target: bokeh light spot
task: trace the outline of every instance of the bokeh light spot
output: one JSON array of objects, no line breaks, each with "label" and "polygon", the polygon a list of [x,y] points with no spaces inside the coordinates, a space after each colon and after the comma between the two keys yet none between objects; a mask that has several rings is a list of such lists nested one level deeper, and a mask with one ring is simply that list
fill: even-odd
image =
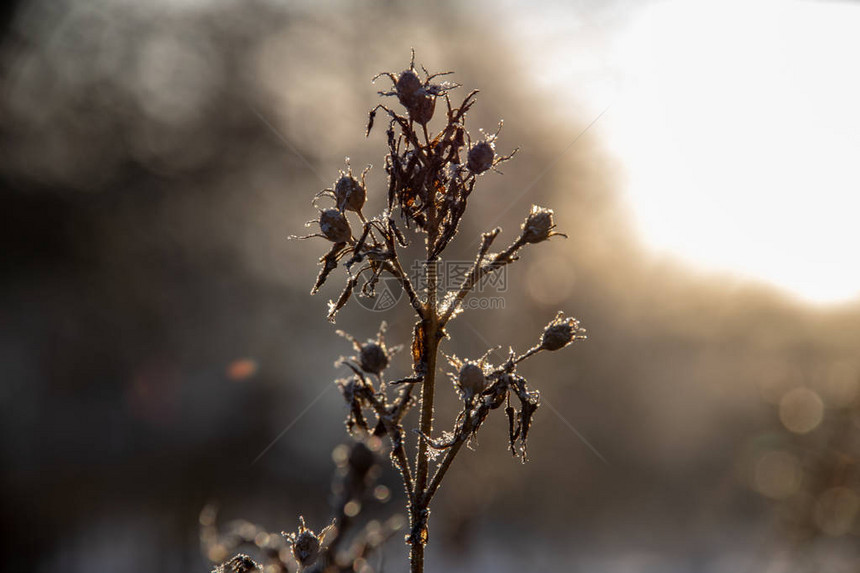
[{"label": "bokeh light spot", "polygon": [[783,424],[788,430],[800,434],[808,433],[813,430],[822,422],[824,414],[824,406],[823,402],[817,393],[807,388],[796,388],[786,393],[780,402],[779,415]]},{"label": "bokeh light spot", "polygon": [[227,377],[234,381],[242,381],[251,378],[258,370],[258,365],[255,360],[248,358],[240,358],[230,363],[227,369]]},{"label": "bokeh light spot", "polygon": [[343,513],[349,517],[355,517],[360,512],[361,508],[361,504],[354,500],[350,500],[344,507]]},{"label": "bokeh light spot", "polygon": [[383,485],[378,485],[374,490],[374,496],[378,501],[382,502],[386,502],[390,499],[391,495],[390,489]]}]

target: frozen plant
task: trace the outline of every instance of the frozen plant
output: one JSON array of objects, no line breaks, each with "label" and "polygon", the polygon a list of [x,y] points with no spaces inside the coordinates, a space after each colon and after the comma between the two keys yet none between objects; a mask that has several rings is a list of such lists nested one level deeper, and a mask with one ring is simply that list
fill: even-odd
[{"label": "frozen plant", "polygon": [[[332,321],[353,296],[373,297],[381,276],[392,277],[401,285],[417,318],[410,335],[411,372],[403,378],[386,377],[392,354],[399,348],[386,346],[384,322],[375,338],[363,343],[352,335],[337,332],[351,342],[356,354],[337,362],[349,370],[349,376],[336,381],[348,406],[346,428],[360,443],[374,439],[387,439],[387,452],[405,487],[409,527],[406,539],[412,573],[423,572],[431,504],[460,450],[477,434],[490,412],[501,408],[507,416],[509,446],[513,455],[525,460],[528,434],[541,396],[517,371],[518,364],[542,351],[556,351],[586,336],[578,321],[559,313],[537,337],[536,345],[520,354],[511,349],[496,365],[485,355],[475,359],[448,358],[453,389],[460,397],[461,409],[448,431],[434,433],[434,406],[441,344],[448,344],[447,326],[462,310],[463,302],[482,280],[517,260],[523,248],[558,236],[552,210],[533,205],[515,239],[497,254],[490,250],[502,231],[498,227],[482,234],[477,254],[458,288],[440,298],[438,267],[447,246],[456,235],[472,194],[481,177],[515,155],[499,155],[495,149],[499,131],[474,142],[466,126],[467,114],[476,101],[477,90],[471,91],[456,106],[450,93],[459,85],[436,80],[445,74],[419,73],[414,66],[414,52],[409,68],[397,74],[384,72],[373,79],[391,80],[391,90],[378,92],[383,96],[395,98],[402,110],[381,103],[371,110],[366,132],[369,137],[378,115],[385,118],[388,151],[384,163],[387,179],[386,209],[368,218],[363,211],[368,194],[364,171],[357,179],[349,165],[332,187],[317,194],[316,200],[333,200],[333,206],[322,208],[313,223],[320,231],[303,238],[320,237],[331,244],[320,260],[321,269],[311,292],[316,293],[339,266],[345,270],[345,286],[337,299],[329,304],[328,320]],[[302,523],[298,533],[286,534],[299,568],[328,572],[351,571],[358,566],[343,559]],[[415,281],[406,272],[400,249],[407,246],[407,230],[410,237],[423,236],[424,252],[421,262],[424,275]],[[404,417],[413,407],[419,411],[418,428],[407,427]],[[406,441],[407,432],[419,436],[412,453]],[[335,541],[345,524],[336,517],[333,526]],[[441,127],[438,131],[429,127],[434,115]],[[373,571],[365,560],[359,570]]]}]

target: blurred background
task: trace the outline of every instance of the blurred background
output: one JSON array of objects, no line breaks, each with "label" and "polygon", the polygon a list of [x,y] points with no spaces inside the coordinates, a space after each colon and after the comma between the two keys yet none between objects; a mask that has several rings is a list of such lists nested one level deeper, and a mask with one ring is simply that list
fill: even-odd
[{"label": "blurred background", "polygon": [[[857,263],[860,120],[858,76],[860,5],[835,2],[459,2],[423,3],[247,0],[32,0],[3,8],[0,71],[0,274],[2,540],[7,570],[83,572],[208,571],[211,566],[200,549],[198,515],[206,503],[218,502],[223,519],[247,518],[275,531],[294,529],[299,513],[318,529],[327,519],[333,448],[346,439],[334,360],[351,349],[325,319],[326,301],[339,293],[339,276],[316,297],[308,296],[324,244],[286,240],[314,216],[310,197],[335,181],[347,155],[359,170],[369,163],[370,212],[384,205],[384,129],[363,138],[368,109],[378,101],[373,75],[408,67],[410,47],[430,71],[454,70],[463,90],[482,89],[469,125],[491,131],[505,119],[497,150],[522,149],[514,160],[482,178],[450,257],[472,258],[479,232],[499,224],[511,238],[533,202],[555,208],[559,228],[570,236],[529,250],[509,271],[504,310],[472,310],[453,323],[446,352],[475,357],[494,345],[529,348],[558,308],[582,319],[590,339],[524,366],[523,372],[543,394],[525,466],[506,453],[506,422],[500,414],[487,421],[477,449],[460,457],[435,503],[428,560],[430,571],[740,572],[857,571],[860,566],[860,267]],[[347,306],[336,325],[364,340],[386,319],[391,343],[408,342],[412,320],[404,303],[382,314]],[[407,547],[395,538],[385,548],[385,571],[402,571]],[[382,515],[403,503],[395,473],[387,465],[381,479],[395,494]],[[443,426],[455,415],[454,392],[444,393],[438,418]],[[407,372],[406,355],[394,367]]]}]

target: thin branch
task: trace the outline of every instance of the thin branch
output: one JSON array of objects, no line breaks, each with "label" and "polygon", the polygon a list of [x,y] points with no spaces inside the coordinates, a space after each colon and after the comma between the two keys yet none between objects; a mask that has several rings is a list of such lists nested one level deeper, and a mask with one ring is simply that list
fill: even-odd
[{"label": "thin branch", "polygon": [[413,389],[417,384],[423,382],[423,376],[414,376],[403,380],[403,383],[408,385],[402,389],[393,408],[393,413],[397,422],[399,423],[408,411],[407,407],[410,403]]},{"label": "thin branch", "polygon": [[504,251],[494,256],[492,260],[486,265],[481,264],[491,244],[500,231],[498,227],[492,231],[482,235],[482,243],[476,260],[454,298],[445,310],[440,320],[440,326],[444,327],[454,314],[473,287],[477,284],[488,274],[516,260],[515,256],[517,252],[525,243],[521,236]]},{"label": "thin branch", "polygon": [[[435,382],[438,347],[438,336],[440,319],[437,309],[437,266],[433,257],[433,250],[438,234],[435,189],[432,185],[428,185],[425,178],[424,188],[427,193],[426,201],[427,205],[426,274],[426,303],[424,317],[422,322],[424,347],[420,358],[425,364],[416,365],[416,371],[422,371],[424,375],[421,398],[421,409],[419,423],[420,432],[427,436],[431,436],[433,427]],[[428,514],[426,505],[421,505],[411,512],[410,559],[412,573],[423,573],[424,547],[426,540],[426,518]],[[426,441],[419,439],[416,460],[415,497],[420,499],[425,489],[429,471],[428,446]]]},{"label": "thin branch", "polygon": [[538,344],[528,350],[523,354],[515,358],[512,362],[514,365],[518,364],[545,349],[541,344]]},{"label": "thin branch", "polygon": [[414,310],[418,314],[419,318],[423,319],[425,310],[408,276],[403,269],[398,257],[395,255],[393,259],[384,263],[386,269],[396,277],[404,289]]},{"label": "thin branch", "polygon": [[416,494],[403,438],[402,429],[399,424],[392,422],[392,412],[374,395],[370,393],[369,400],[380,421],[383,423],[392,445],[392,455],[397,463],[395,464],[400,472],[409,501],[413,502]]},{"label": "thin branch", "polygon": [[466,437],[462,436],[447,450],[442,461],[439,465],[421,500],[424,505],[428,506],[456,456],[459,452],[461,448],[466,441]]}]

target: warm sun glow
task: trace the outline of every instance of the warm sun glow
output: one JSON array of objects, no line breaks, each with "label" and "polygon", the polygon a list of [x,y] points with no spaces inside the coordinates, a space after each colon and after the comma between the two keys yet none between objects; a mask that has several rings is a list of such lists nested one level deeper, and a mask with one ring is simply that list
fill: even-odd
[{"label": "warm sun glow", "polygon": [[860,294],[860,266],[857,252],[860,245],[860,40],[860,5],[822,2],[751,1],[700,3],[681,0],[652,6],[633,18],[627,30],[619,35],[617,97],[601,130],[626,168],[626,191],[642,236],[651,246],[704,268],[725,269],[777,285],[807,300],[822,302],[850,300]]},{"label": "warm sun glow", "polygon": [[587,136],[602,143],[616,159],[639,237],[655,251],[679,258],[691,267],[725,271],[774,285],[807,301],[828,303],[860,298],[860,266],[857,254],[860,236],[860,4],[788,0],[677,0],[586,8],[555,1],[537,5],[523,0],[507,0],[512,31],[535,81],[581,127],[609,107]]}]

